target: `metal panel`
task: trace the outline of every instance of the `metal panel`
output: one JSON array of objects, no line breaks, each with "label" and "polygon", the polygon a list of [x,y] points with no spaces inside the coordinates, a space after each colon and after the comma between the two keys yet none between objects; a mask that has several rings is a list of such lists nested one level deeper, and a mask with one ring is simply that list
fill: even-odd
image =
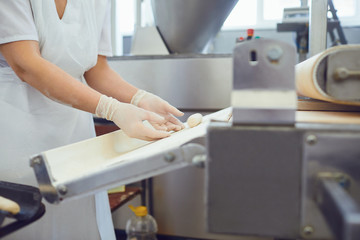
[{"label": "metal panel", "polygon": [[305,233],[304,237],[311,239],[333,239],[333,236],[325,220],[323,215],[317,205],[316,198],[318,187],[318,180],[319,174],[330,173],[346,175],[349,178],[350,184],[348,191],[355,201],[360,202],[360,164],[359,160],[360,152],[360,133],[357,128],[350,131],[341,131],[329,130],[325,132],[319,131],[308,131],[304,136],[304,143],[303,166],[303,176],[302,205],[302,215],[301,224],[303,229],[309,229]]},{"label": "metal panel", "polygon": [[190,110],[192,109],[204,111],[222,109],[230,106],[230,95],[232,87],[232,59],[231,55],[179,55],[181,56],[143,57],[123,57],[111,58],[109,62],[110,66],[124,78],[128,82],[138,87],[151,92],[165,99],[178,108]]},{"label": "metal panel", "polygon": [[[194,167],[188,167],[157,176],[153,178],[154,188],[153,202],[154,206],[154,216],[158,224],[158,233],[169,236],[179,236],[185,239],[200,239],[223,240],[273,240],[273,238],[247,237],[236,236],[227,234],[216,234],[208,232],[206,226],[205,193],[205,169]],[[123,228],[126,228],[124,223]]]},{"label": "metal panel", "polygon": [[233,118],[241,122],[242,125],[269,125],[267,124],[276,125],[291,125],[295,120],[295,110],[289,109],[248,109],[244,108],[240,109],[235,107],[233,110]]},{"label": "metal panel", "polygon": [[260,124],[293,125],[295,121],[295,117],[296,103],[297,99],[295,89],[295,77],[294,72],[296,59],[295,47],[283,42],[270,39],[255,39],[237,44],[234,50],[234,69],[232,98],[231,102],[234,109],[234,113],[233,124]]},{"label": "metal panel", "polygon": [[301,150],[302,133],[290,127],[235,127],[216,125],[211,125],[208,131],[208,163],[206,177],[208,231],[218,233],[226,233],[246,235],[266,236],[286,238],[295,238],[299,237],[301,166]]},{"label": "metal panel", "polygon": [[234,70],[233,68],[234,74],[233,85],[234,89],[252,89],[291,90],[295,90],[295,72],[294,72],[296,61],[296,51],[294,46],[281,41],[269,39],[256,39],[240,43],[234,48]]}]

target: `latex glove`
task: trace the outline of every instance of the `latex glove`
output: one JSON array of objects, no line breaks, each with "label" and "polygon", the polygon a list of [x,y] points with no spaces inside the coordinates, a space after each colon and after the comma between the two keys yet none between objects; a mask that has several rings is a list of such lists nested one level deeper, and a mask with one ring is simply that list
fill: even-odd
[{"label": "latex glove", "polygon": [[166,121],[165,125],[168,131],[178,131],[185,128],[184,124],[176,118],[185,115],[180,111],[171,105],[166,101],[155,95],[147,92],[143,90],[138,90],[132,98],[131,103],[136,106],[158,114],[164,117]]},{"label": "latex glove", "polygon": [[[170,135],[167,131],[166,133],[167,128],[164,125],[166,121],[163,117],[159,115],[154,113],[140,108],[130,104],[120,102],[113,98],[102,95],[97,106],[95,114],[99,117],[112,121],[119,127],[130,137],[136,138],[149,141],[167,137]],[[146,127],[143,123],[146,119],[154,128]]]}]

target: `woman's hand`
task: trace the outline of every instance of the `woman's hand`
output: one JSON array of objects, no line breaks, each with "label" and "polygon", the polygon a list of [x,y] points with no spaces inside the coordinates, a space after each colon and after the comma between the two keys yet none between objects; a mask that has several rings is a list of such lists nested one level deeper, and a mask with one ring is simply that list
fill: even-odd
[{"label": "woman's hand", "polygon": [[184,127],[183,123],[176,118],[185,115],[183,113],[173,106],[164,100],[159,97],[155,95],[142,90],[138,90],[136,94],[133,97],[131,103],[139,107],[144,109],[158,114],[164,117],[166,121],[165,125],[168,131],[178,131],[183,129]]},{"label": "woman's hand", "polygon": [[[113,98],[102,95],[99,101],[98,105],[96,109],[96,115],[100,117],[105,118],[112,121],[126,133],[130,137],[136,138],[149,141],[164,138],[170,135],[166,130],[168,129],[164,125],[166,121],[163,117],[158,115],[154,113],[140,108],[130,104],[120,102]],[[147,120],[153,127],[153,128],[146,127],[143,122],[143,121]]]}]

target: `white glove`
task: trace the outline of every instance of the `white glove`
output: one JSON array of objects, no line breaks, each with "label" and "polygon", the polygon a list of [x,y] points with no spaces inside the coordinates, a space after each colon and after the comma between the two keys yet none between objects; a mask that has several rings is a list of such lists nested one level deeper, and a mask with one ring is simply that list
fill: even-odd
[{"label": "white glove", "polygon": [[[149,141],[166,137],[170,135],[167,131],[166,133],[167,128],[164,127],[165,119],[161,116],[152,112],[139,108],[133,105],[120,102],[113,98],[102,95],[97,106],[95,114],[99,117],[104,118],[112,121],[126,133],[130,137],[137,138]],[[148,121],[155,129],[150,128],[145,126],[143,123],[144,120],[148,120]]]},{"label": "white glove", "polygon": [[181,117],[185,114],[180,111],[174,107],[164,100],[157,96],[151,93],[149,93],[143,90],[138,90],[132,98],[131,103],[134,105],[144,109],[158,114],[164,117],[166,121],[165,125],[168,131],[175,130],[173,131],[178,131],[185,128],[184,124],[173,116]]}]

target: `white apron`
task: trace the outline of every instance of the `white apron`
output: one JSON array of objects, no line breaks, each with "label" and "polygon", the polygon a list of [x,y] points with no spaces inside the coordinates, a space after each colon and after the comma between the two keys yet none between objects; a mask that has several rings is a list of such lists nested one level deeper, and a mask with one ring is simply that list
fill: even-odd
[{"label": "white apron", "polygon": [[[30,156],[54,148],[83,140],[95,136],[92,115],[55,102],[45,97],[38,91],[20,80],[9,67],[0,67],[0,180],[37,186],[33,170],[29,165]],[[94,66],[97,60],[98,46],[103,20],[106,12],[108,0],[69,0],[62,21],[58,17],[54,0],[30,0],[33,15],[39,39],[41,53],[44,58],[60,67],[79,81],[85,82],[83,76],[84,72]],[[46,204],[46,214],[40,219],[3,239],[20,240],[82,240],[96,240],[100,239],[107,240],[115,239],[108,199],[105,192],[96,195],[55,205]],[[100,16],[98,11],[103,12]]]}]

